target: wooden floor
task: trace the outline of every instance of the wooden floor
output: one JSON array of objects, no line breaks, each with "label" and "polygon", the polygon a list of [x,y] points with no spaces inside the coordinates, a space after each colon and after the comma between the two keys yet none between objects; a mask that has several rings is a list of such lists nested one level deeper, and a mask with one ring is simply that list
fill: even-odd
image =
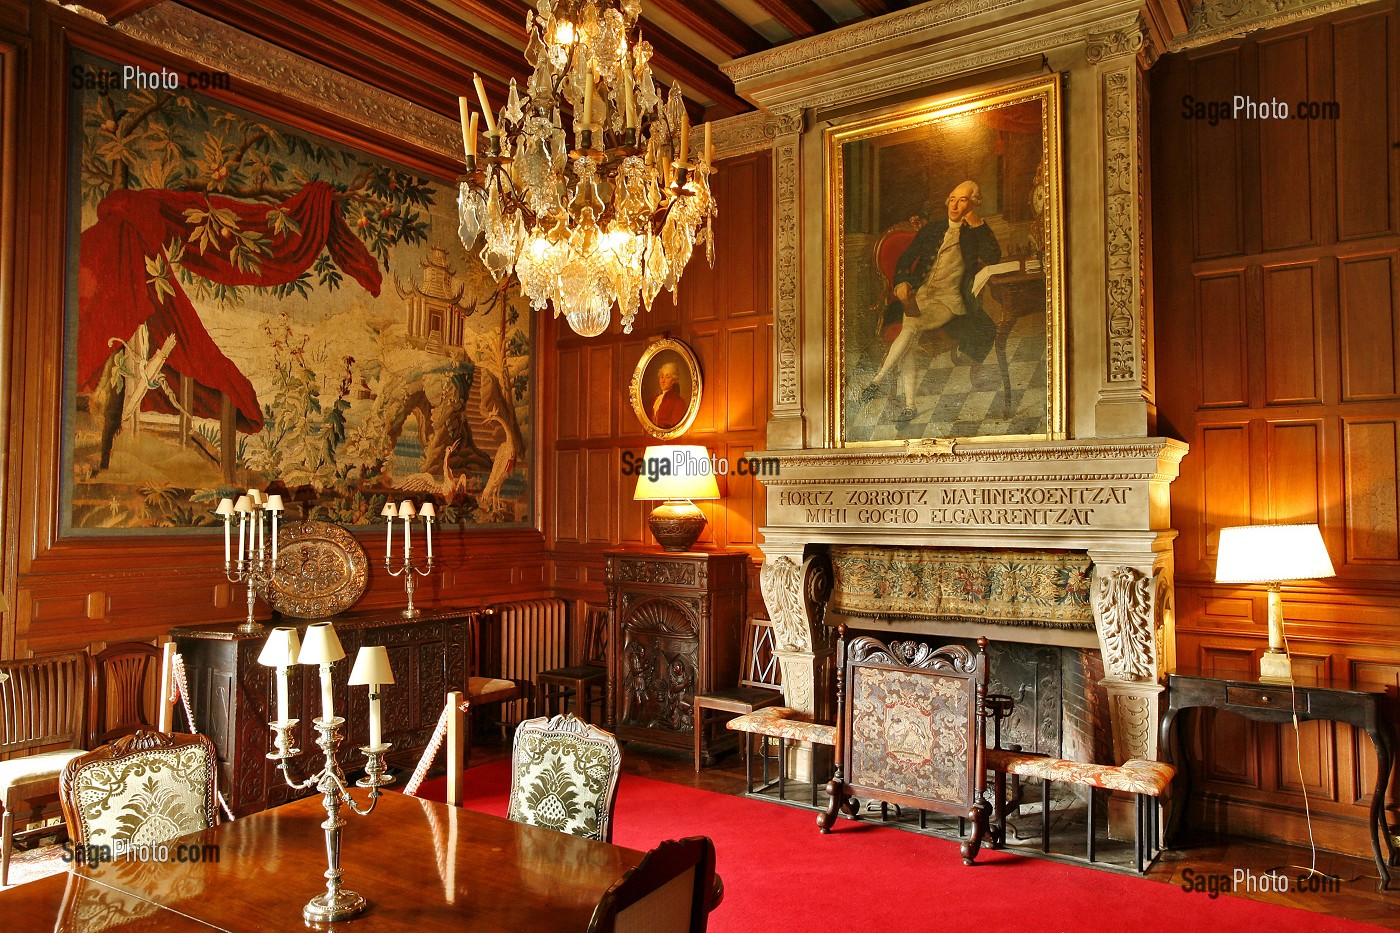
[{"label": "wooden floor", "polygon": [[[1184,879],[1222,875],[1229,879],[1236,869],[1243,869],[1258,877],[1272,870],[1282,870],[1291,883],[1288,893],[1240,892],[1221,896],[1242,896],[1400,930],[1400,890],[1381,893],[1376,890],[1376,867],[1373,861],[1318,851],[1316,870],[1340,878],[1339,890],[1310,893],[1297,890],[1297,877],[1305,874],[1313,859],[1308,849],[1243,839],[1202,841],[1182,850],[1165,852],[1147,874],[1149,879],[1163,883],[1181,885]],[[696,774],[689,754],[631,744],[624,747],[624,772],[726,794],[745,793],[744,766],[737,755],[724,756],[716,765]],[[804,801],[809,798],[806,784],[788,788],[789,799]],[[1400,886],[1400,870],[1396,870],[1392,888]],[[474,763],[486,760],[473,756]],[[825,804],[824,792],[818,799]]]}]

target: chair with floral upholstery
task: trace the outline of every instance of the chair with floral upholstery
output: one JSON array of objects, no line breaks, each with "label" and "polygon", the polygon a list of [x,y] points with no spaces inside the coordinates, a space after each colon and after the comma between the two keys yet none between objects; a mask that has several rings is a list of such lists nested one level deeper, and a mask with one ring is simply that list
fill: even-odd
[{"label": "chair with floral upholstery", "polygon": [[213,743],[203,735],[171,734],[140,730],[76,758],[65,767],[60,779],[60,797],[70,836],[76,845],[108,845],[118,853],[135,846],[153,845],[217,824],[216,801],[217,761]]},{"label": "chair with floral upholstery", "polygon": [[612,835],[612,811],[616,796],[621,763],[620,748],[613,735],[570,714],[522,721],[515,733],[512,758],[512,778],[508,819],[609,843]]}]

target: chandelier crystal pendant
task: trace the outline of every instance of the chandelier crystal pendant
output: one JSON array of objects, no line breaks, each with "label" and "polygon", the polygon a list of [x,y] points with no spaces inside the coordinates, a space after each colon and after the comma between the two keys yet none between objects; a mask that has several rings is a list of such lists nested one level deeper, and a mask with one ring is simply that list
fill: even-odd
[{"label": "chandelier crystal pendant", "polygon": [[[526,62],[534,69],[523,93],[512,78],[504,107],[494,114],[479,76],[475,81],[486,136],[484,152],[478,153],[478,122],[467,98],[460,98],[467,171],[459,183],[459,234],[469,251],[480,245],[481,260],[497,281],[513,273],[537,312],[551,303],[579,335],[596,336],[608,329],[615,304],[628,334],[640,307],[649,309],[663,287],[673,293],[697,243],[704,242],[708,261],[713,264],[713,221],[718,211],[708,183],[713,161],[708,122],[698,162],[689,161],[689,121],[678,85],[673,83],[663,102],[648,65],[653,49],[638,35],[639,0],[540,0],[526,16]],[[571,135],[565,132],[565,110],[570,111]]]}]

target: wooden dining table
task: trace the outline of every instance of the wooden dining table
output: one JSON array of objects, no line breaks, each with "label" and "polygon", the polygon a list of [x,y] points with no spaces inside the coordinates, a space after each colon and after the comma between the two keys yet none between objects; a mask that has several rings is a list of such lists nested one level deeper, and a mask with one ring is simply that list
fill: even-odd
[{"label": "wooden dining table", "polygon": [[557,931],[585,932],[595,905],[608,887],[644,857],[641,852],[391,792],[381,796],[368,818],[346,813],[342,841],[342,885],[367,897],[369,909],[354,920],[308,925],[301,916],[306,901],[325,890],[325,813],[319,794],[184,837],[169,845],[218,846],[218,860],[153,862],[121,859],[96,865],[74,865],[71,871],[0,892],[0,917],[6,933],[25,931],[227,931],[233,933],[319,929],[361,933],[429,932],[437,930],[551,933]]}]

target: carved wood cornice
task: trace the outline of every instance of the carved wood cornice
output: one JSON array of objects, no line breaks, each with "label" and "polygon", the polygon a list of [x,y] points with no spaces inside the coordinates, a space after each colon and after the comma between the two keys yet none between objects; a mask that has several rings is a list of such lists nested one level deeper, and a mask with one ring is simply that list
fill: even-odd
[{"label": "carved wood cornice", "polygon": [[968,463],[1035,462],[1071,462],[1155,459],[1166,466],[1179,464],[1187,451],[1187,445],[1179,441],[1163,438],[1141,442],[1048,443],[1034,446],[1004,445],[961,445],[951,452],[894,449],[883,451],[811,451],[798,453],[778,451],[754,451],[749,456],[762,458],[775,457],[786,467],[854,467],[920,465],[934,463],[953,465]]},{"label": "carved wood cornice", "polygon": [[174,3],[164,3],[134,15],[114,27],[133,38],[228,74],[263,89],[342,116],[369,128],[391,134],[420,147],[453,158],[460,158],[460,130],[457,122],[311,61]]},{"label": "carved wood cornice", "polygon": [[1174,38],[1169,45],[1170,52],[1189,49],[1240,36],[1260,29],[1271,28],[1374,2],[1374,0],[1201,0],[1195,4],[1189,28],[1185,34]]},{"label": "carved wood cornice", "polygon": [[804,120],[801,111],[788,111],[776,113],[764,110],[757,110],[716,121],[712,125],[712,136],[717,159],[723,159],[772,149],[775,142],[782,137],[800,133],[804,127]]}]

